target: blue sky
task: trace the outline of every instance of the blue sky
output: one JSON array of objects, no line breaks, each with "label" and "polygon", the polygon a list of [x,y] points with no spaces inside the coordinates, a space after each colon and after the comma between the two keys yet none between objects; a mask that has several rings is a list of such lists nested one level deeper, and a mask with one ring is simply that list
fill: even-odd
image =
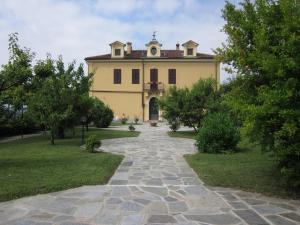
[{"label": "blue sky", "polygon": [[[55,58],[59,55],[63,55],[65,61],[69,62],[74,59],[79,63],[84,63],[83,57],[107,53],[110,51],[109,44],[117,39],[123,42],[132,41],[134,49],[144,49],[146,43],[150,40],[153,31],[157,31],[157,39],[163,44],[162,49],[174,49],[177,42],[182,43],[191,39],[199,43],[198,52],[212,53],[212,49],[217,48],[226,38],[225,34],[220,31],[224,23],[221,17],[221,10],[226,2],[222,0],[25,0],[1,0],[0,7],[0,64],[6,63],[8,58],[7,43],[9,33],[18,32],[21,45],[31,48],[37,55],[36,59],[44,58],[48,52]],[[226,79],[227,75],[222,72],[221,80]],[[232,0],[235,4],[238,0]]]}]

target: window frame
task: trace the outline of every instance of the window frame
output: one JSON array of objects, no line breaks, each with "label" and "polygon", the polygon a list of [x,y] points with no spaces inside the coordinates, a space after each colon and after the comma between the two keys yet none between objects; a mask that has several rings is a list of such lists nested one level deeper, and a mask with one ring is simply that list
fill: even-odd
[{"label": "window frame", "polygon": [[172,68],[171,67],[168,71],[168,84],[176,84],[176,69]]},{"label": "window frame", "polygon": [[[118,48],[113,49],[116,51],[114,52],[115,56],[121,56],[121,50],[122,49]],[[118,54],[117,55],[117,53],[118,53]]]},{"label": "window frame", "polygon": [[140,69],[132,69],[132,84],[140,84]]},{"label": "window frame", "polygon": [[194,49],[192,48],[187,48],[187,55],[192,56],[193,56],[194,52]]},{"label": "window frame", "polygon": [[113,79],[113,83],[116,84],[121,84],[122,79],[121,78],[121,73],[122,75],[121,69],[114,69],[113,72],[113,77],[114,75]]}]

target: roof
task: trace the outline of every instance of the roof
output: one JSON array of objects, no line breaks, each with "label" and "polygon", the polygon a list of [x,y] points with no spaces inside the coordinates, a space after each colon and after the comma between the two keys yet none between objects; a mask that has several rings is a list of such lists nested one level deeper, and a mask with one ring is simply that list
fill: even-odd
[{"label": "roof", "polygon": [[[161,57],[159,57],[157,58],[164,59],[191,59],[187,57],[183,57],[183,50],[161,50]],[[146,58],[147,52],[146,50],[132,50],[131,54],[127,54],[126,50],[124,58],[117,58],[119,59],[129,59],[127,60],[133,59],[131,60]],[[111,54],[103,54],[105,55],[101,55],[88,57],[85,58],[86,61],[91,60],[107,60],[112,59],[111,56]],[[214,59],[215,57],[214,55],[201,53],[197,53],[196,57],[191,58],[193,59]],[[150,58],[153,59],[153,57]],[[112,58],[115,59],[117,59],[116,58]]]},{"label": "roof", "polygon": [[188,41],[182,44],[182,46],[187,46],[185,45],[191,44],[196,46],[200,45],[199,44],[191,40]]},{"label": "roof", "polygon": [[109,44],[111,46],[115,45],[119,45],[126,46],[125,44],[119,41],[115,41]]}]

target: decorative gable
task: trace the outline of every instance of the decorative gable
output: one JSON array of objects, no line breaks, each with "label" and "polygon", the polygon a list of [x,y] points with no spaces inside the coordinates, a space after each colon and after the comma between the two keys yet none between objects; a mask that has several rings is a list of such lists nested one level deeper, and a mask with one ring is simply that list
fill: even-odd
[{"label": "decorative gable", "polygon": [[197,48],[199,44],[191,40],[188,41],[182,44],[184,53],[184,57],[196,57],[197,55]]},{"label": "decorative gable", "polygon": [[146,44],[147,50],[147,57],[160,57],[161,55],[161,48],[162,44],[161,44],[156,40],[155,35],[156,35],[154,31],[152,40],[148,43]]},{"label": "decorative gable", "polygon": [[116,41],[110,44],[111,48],[111,58],[123,58],[125,53],[124,47],[126,46],[126,45],[119,41]]}]

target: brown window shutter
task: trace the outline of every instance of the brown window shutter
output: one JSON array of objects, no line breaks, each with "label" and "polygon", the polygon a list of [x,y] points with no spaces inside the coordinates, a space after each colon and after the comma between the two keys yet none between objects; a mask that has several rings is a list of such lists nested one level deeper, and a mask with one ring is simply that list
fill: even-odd
[{"label": "brown window shutter", "polygon": [[140,81],[139,76],[139,69],[132,69],[132,84],[139,84],[139,79]]},{"label": "brown window shutter", "polygon": [[114,84],[121,84],[121,69],[114,69]]},{"label": "brown window shutter", "polygon": [[169,69],[169,77],[168,75],[169,79],[169,84],[176,84],[176,69]]}]

